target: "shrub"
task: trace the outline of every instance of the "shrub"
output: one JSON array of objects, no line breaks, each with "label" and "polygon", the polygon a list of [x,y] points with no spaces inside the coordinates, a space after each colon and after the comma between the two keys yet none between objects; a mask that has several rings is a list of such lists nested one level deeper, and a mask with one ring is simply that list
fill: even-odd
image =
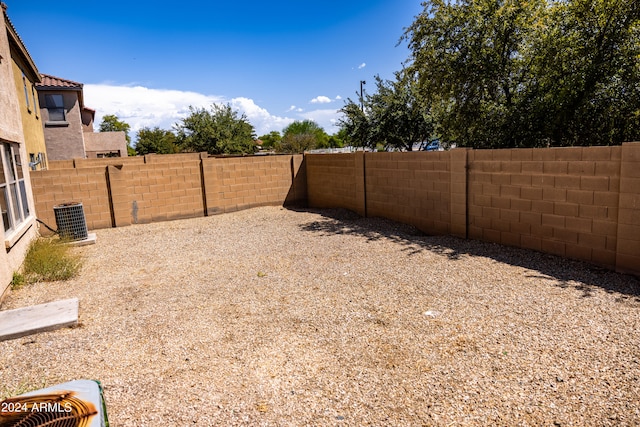
[{"label": "shrub", "polygon": [[22,287],[26,283],[26,279],[24,275],[18,272],[14,272],[13,275],[12,280],[10,284],[11,285],[11,289],[18,289]]},{"label": "shrub", "polygon": [[23,274],[28,283],[32,283],[42,281],[54,281],[71,279],[77,275],[81,266],[81,259],[76,255],[71,253],[70,248],[62,239],[39,238],[32,242],[27,253],[23,266]]}]

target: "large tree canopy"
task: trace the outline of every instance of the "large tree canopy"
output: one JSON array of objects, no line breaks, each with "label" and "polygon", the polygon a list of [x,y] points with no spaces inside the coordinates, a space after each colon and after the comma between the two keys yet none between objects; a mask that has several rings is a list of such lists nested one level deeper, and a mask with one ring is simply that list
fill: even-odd
[{"label": "large tree canopy", "polygon": [[507,147],[617,144],[640,137],[640,2],[635,0],[429,0],[424,3],[424,10],[406,31],[404,36],[412,52],[406,71],[416,77],[421,98],[434,117],[438,134],[447,142],[476,147]]},{"label": "large tree canopy", "polygon": [[301,121],[295,121],[283,129],[283,134],[282,138],[276,145],[276,151],[286,153],[302,153],[305,151],[317,148],[325,148],[329,146],[329,137],[321,126],[311,120],[305,120]]},{"label": "large tree canopy", "polygon": [[228,104],[224,106],[213,104],[210,112],[209,110],[190,107],[190,115],[175,125],[178,143],[184,150],[199,152],[205,151],[211,154],[247,154],[255,152],[255,135],[253,126],[249,123],[245,114],[240,115]]},{"label": "large tree canopy", "polygon": [[135,149],[136,153],[140,155],[144,155],[152,153],[159,154],[170,154],[177,153],[179,149],[176,144],[176,137],[174,133],[167,130],[163,130],[158,127],[152,129],[145,127],[138,131],[137,136],[137,141]]},{"label": "large tree canopy", "polygon": [[374,147],[381,145],[387,149],[411,151],[415,143],[425,141],[433,136],[434,129],[427,105],[421,102],[417,89],[416,83],[412,76],[403,72],[397,72],[395,81],[381,79],[379,76],[375,76],[376,90],[375,94],[368,94],[361,99],[362,107],[349,98],[341,110],[343,116],[338,123],[348,137],[348,142],[354,145]]}]

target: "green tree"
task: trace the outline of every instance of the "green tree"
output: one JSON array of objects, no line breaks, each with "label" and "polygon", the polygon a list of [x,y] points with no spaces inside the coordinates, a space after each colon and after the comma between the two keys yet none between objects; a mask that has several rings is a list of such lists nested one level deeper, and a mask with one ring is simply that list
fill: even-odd
[{"label": "green tree", "polygon": [[370,131],[371,127],[369,122],[369,118],[365,115],[359,103],[354,102],[352,99],[348,98],[340,111],[344,114],[339,118],[338,123],[340,130],[345,136],[343,140],[348,145],[359,147],[365,147],[370,146]]},{"label": "green tree", "polygon": [[158,127],[152,129],[145,127],[138,131],[137,136],[137,141],[135,150],[138,155],[143,155],[152,153],[161,154],[171,154],[179,152],[179,148],[176,144],[176,137],[174,133],[167,130],[163,130]]},{"label": "green tree", "polygon": [[637,140],[640,133],[640,32],[640,3],[636,0],[575,0],[566,2],[552,3],[547,14],[548,29],[540,38],[539,55],[534,73],[538,76],[537,90],[530,90],[529,95],[538,102],[533,104],[538,115],[543,117],[545,134],[553,145],[587,145],[618,144],[624,141]]},{"label": "green tree", "polygon": [[124,131],[127,144],[127,150],[129,157],[136,154],[135,150],[131,146],[131,139],[129,135],[130,125],[125,122],[120,120],[116,115],[104,115],[99,127],[99,132],[105,132]]},{"label": "green tree", "polygon": [[246,154],[255,152],[255,135],[253,126],[249,122],[245,114],[239,115],[237,111],[232,110],[229,104],[223,106],[214,104],[210,111],[190,106],[190,115],[175,126],[178,145],[188,151],[205,151],[211,154]]},{"label": "green tree", "polygon": [[330,135],[328,141],[329,147],[334,148],[341,148],[345,146],[346,132],[343,130],[339,130],[339,131],[332,135]]},{"label": "green tree", "polygon": [[302,121],[294,121],[284,129],[282,139],[276,147],[277,152],[290,153],[300,153],[317,148],[325,148],[329,146],[329,138],[324,129],[312,120],[306,120]]},{"label": "green tree", "polygon": [[259,137],[258,139],[259,139],[263,142],[262,147],[266,149],[270,149],[275,148],[276,145],[281,141],[282,137],[279,131],[271,131],[270,133]]},{"label": "green tree", "polygon": [[412,151],[414,143],[423,141],[431,137],[434,132],[434,126],[427,106],[419,100],[417,85],[411,74],[397,71],[395,81],[381,79],[379,76],[375,76],[376,92],[366,95],[362,100],[363,109],[349,98],[342,110],[344,115],[339,123],[341,128],[352,142],[359,146],[368,146],[372,148],[381,145],[387,149],[392,149],[404,151]]},{"label": "green tree", "polygon": [[434,130],[431,118],[426,107],[420,103],[415,83],[410,75],[397,72],[395,81],[384,80],[377,76],[375,78],[377,90],[373,95],[367,95],[365,102],[365,110],[370,116],[370,137],[372,142],[383,144],[385,147],[403,151],[412,151],[414,143],[424,141],[432,135]]},{"label": "green tree", "polygon": [[421,97],[428,105],[443,141],[478,147],[520,147],[524,146],[613,144],[637,138],[639,129],[640,53],[640,31],[639,27],[640,3],[636,0],[570,0],[556,1],[534,0],[525,1],[513,0],[429,0],[424,3],[424,10],[406,31],[404,37],[412,51],[408,69],[416,76]]}]

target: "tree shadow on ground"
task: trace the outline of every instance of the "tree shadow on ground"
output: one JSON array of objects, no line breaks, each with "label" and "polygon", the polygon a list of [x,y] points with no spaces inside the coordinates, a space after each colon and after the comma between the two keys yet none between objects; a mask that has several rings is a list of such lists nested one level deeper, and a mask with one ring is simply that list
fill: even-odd
[{"label": "tree shadow on ground", "polygon": [[619,293],[617,300],[621,302],[630,299],[640,302],[640,280],[634,276],[617,273],[591,264],[534,251],[474,240],[470,240],[449,236],[429,236],[412,226],[381,218],[365,218],[345,209],[291,209],[298,211],[319,214],[322,219],[299,225],[302,231],[323,235],[351,235],[363,237],[369,241],[387,240],[399,244],[408,257],[427,251],[444,256],[453,261],[464,262],[464,257],[486,257],[502,263],[525,268],[532,271],[526,276],[552,282],[562,288],[571,287],[581,292],[583,297],[590,297],[596,288],[600,288],[610,293]]}]

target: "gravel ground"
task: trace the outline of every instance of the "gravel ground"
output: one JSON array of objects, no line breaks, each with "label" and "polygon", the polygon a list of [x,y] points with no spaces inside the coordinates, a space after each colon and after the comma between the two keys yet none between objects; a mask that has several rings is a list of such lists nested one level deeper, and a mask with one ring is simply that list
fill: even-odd
[{"label": "gravel ground", "polygon": [[96,231],[98,244],[75,249],[86,259],[81,275],[73,281],[37,284],[12,292],[2,308],[8,309],[78,296],[81,326],[0,342],[0,391],[5,395],[75,379],[99,379],[103,384],[112,426],[259,425],[269,426],[454,425],[640,425],[640,281],[585,264],[538,253],[448,237],[426,237],[410,227],[379,219],[363,219],[343,210],[301,211],[265,207],[224,215]]}]

